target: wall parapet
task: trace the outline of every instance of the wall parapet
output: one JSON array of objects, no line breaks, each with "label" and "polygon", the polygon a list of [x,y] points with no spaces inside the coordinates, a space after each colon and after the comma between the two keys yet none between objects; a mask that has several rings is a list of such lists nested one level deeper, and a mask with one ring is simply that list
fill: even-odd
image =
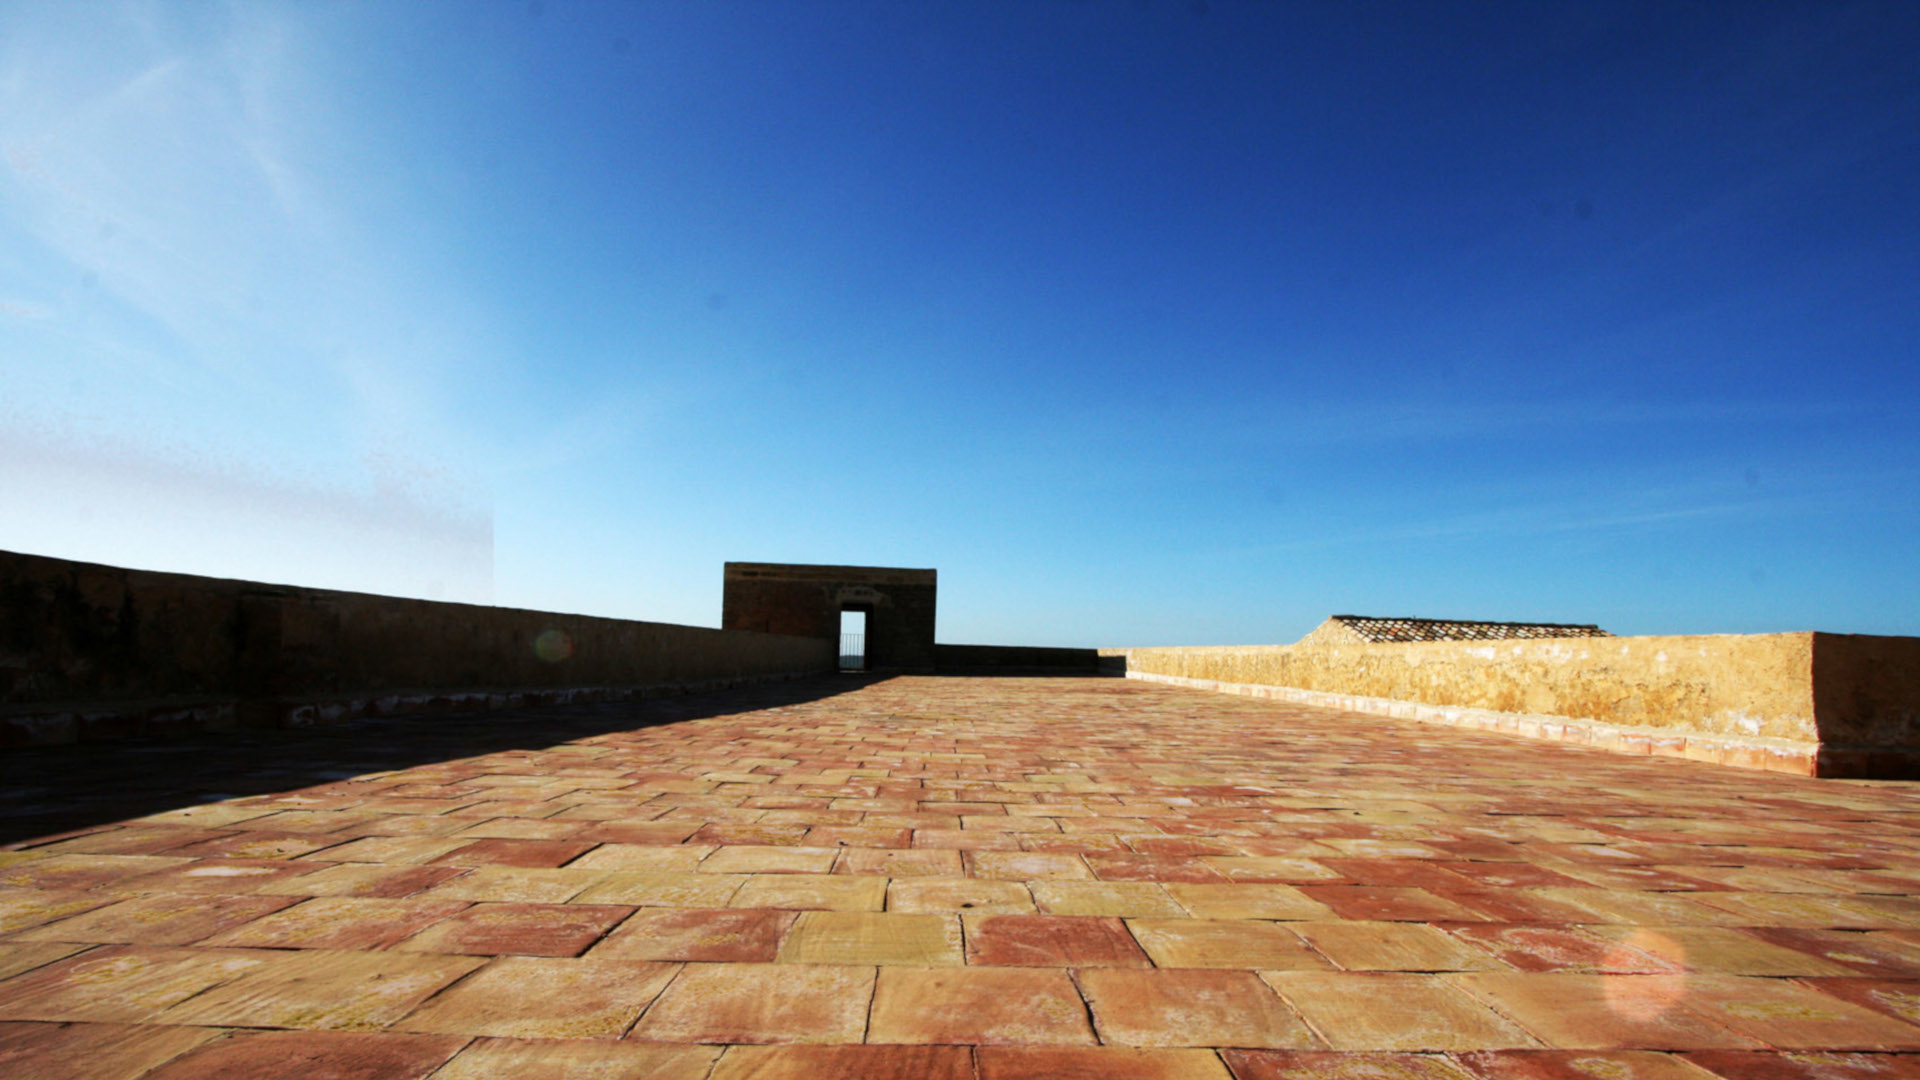
[{"label": "wall parapet", "polygon": [[834,670],[833,643],[812,638],[431,601],[136,570],[0,551],[0,745],[80,741],[129,735],[323,722],[336,719],[639,697],[719,688]]},{"label": "wall parapet", "polygon": [[1920,639],[1809,633],[1375,644],[1116,649],[1101,650],[1104,663],[1133,677],[1408,719],[1569,742],[1622,752],[1653,754],[1822,776],[1920,777]]}]

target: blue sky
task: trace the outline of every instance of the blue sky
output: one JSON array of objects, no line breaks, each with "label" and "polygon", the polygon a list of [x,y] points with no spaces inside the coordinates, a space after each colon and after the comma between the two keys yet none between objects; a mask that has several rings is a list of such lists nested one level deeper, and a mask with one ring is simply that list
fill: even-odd
[{"label": "blue sky", "polygon": [[1598,623],[1617,633],[1920,632],[1920,6],[1910,4],[882,3],[28,3],[0,5],[0,547],[160,569],[714,626],[724,559],[938,567],[943,641],[1086,645],[1290,642],[1331,612]]}]

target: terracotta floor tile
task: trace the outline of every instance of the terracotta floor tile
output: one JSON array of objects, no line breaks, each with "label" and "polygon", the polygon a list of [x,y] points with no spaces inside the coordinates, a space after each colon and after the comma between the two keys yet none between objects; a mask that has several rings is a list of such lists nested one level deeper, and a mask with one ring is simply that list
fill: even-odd
[{"label": "terracotta floor tile", "polygon": [[1227,881],[1257,884],[1273,883],[1282,884],[1290,883],[1299,884],[1343,880],[1340,874],[1311,859],[1281,856],[1235,856],[1231,857],[1201,857],[1210,865],[1220,872]]},{"label": "terracotta floor tile", "polygon": [[478,903],[429,926],[392,946],[395,951],[473,955],[517,955],[563,957],[578,956],[635,910],[629,906],[584,904]]},{"label": "terracotta floor tile", "polygon": [[1681,1005],[1720,1025],[1775,1048],[1902,1051],[1920,1050],[1920,1027],[1786,980],[1698,974],[1687,979]]},{"label": "terracotta floor tile", "polygon": [[1754,1048],[1759,1044],[1682,1006],[1689,994],[1690,977],[1673,975],[1597,975],[1474,973],[1447,977],[1460,987],[1514,1020],[1551,1047],[1570,1049],[1625,1049],[1684,1050],[1718,1048]]},{"label": "terracotta floor tile", "polygon": [[580,822],[517,817],[497,817],[460,828],[457,835],[470,838],[531,839],[551,840],[572,838],[585,827]]},{"label": "terracotta floor tile", "polygon": [[1288,927],[1343,970],[1426,972],[1489,970],[1509,970],[1507,965],[1433,926],[1412,923],[1341,921],[1293,923]]},{"label": "terracotta floor tile", "polygon": [[783,962],[825,964],[888,965],[955,965],[963,963],[961,921],[953,916],[852,911],[803,911],[782,942],[777,959]]},{"label": "terracotta floor tile", "polygon": [[202,941],[205,945],[271,948],[334,949],[381,949],[469,906],[463,902],[426,899],[320,898],[305,900]]},{"label": "terracotta floor tile", "polygon": [[1022,883],[968,878],[904,878],[890,881],[887,895],[887,910],[904,913],[974,913],[1013,914],[1034,912],[1036,907],[1028,886]]},{"label": "terracotta floor tile", "polygon": [[625,845],[679,845],[684,843],[702,826],[697,823],[681,821],[607,821],[586,827],[571,838],[580,842]]},{"label": "terracotta floor tile", "polygon": [[1540,1043],[1519,1026],[1450,985],[1444,977],[1428,975],[1356,973],[1328,974],[1294,971],[1261,973],[1266,982],[1311,1024],[1315,1032],[1334,1049],[1349,1051],[1443,1051],[1494,1048],[1538,1047]]},{"label": "terracotta floor tile", "polygon": [[1592,888],[1545,888],[1532,891],[1536,895],[1554,902],[1572,905],[1591,913],[1580,922],[1668,926],[1740,925],[1744,922],[1741,916],[1718,909],[1714,897],[1741,895],[1730,893],[1681,893]]},{"label": "terracotta floor tile", "polygon": [[889,967],[880,969],[866,1040],[875,1043],[954,1043],[988,1045],[1092,1045],[1095,1041],[1080,994],[1064,971],[1041,968],[984,967],[919,968]]},{"label": "terracotta floor tile", "polygon": [[1915,926],[1915,920],[1872,906],[1871,897],[1793,894],[1742,893],[1696,893],[1697,902],[1725,912],[1731,917],[1726,921],[1743,926],[1766,926],[1817,929],[1897,929]]},{"label": "terracotta floor tile", "polygon": [[1152,965],[1120,918],[1015,914],[1011,915],[964,915],[967,963],[972,964],[1073,967],[1147,967]]},{"label": "terracotta floor tile", "polygon": [[1137,881],[1199,883],[1225,883],[1228,879],[1212,865],[1197,857],[1131,854],[1115,855],[1090,855],[1085,857],[1086,863],[1098,879],[1105,881]]},{"label": "terracotta floor tile", "polygon": [[1158,968],[1221,968],[1295,970],[1331,970],[1332,965],[1283,924],[1251,920],[1164,919],[1128,919],[1128,926]]},{"label": "terracotta floor tile", "polygon": [[1196,918],[1300,920],[1329,919],[1336,917],[1331,909],[1292,886],[1281,884],[1237,884],[1169,884],[1165,887],[1168,894]]},{"label": "terracotta floor tile", "polygon": [[877,875],[892,877],[959,877],[964,873],[959,851],[942,849],[922,848],[879,849],[879,848],[844,848],[833,869],[834,874]]},{"label": "terracotta floor tile", "polygon": [[276,954],[264,951],[113,946],[95,949],[39,968],[0,985],[0,1019],[62,1021],[140,1022],[211,987],[231,980],[273,959]]},{"label": "terracotta floor tile", "polygon": [[1681,966],[1629,940],[1611,939],[1596,929],[1568,926],[1518,926],[1482,923],[1478,924],[1450,924],[1446,929],[1453,935],[1489,953],[1503,963],[1520,971],[1607,974],[1671,974],[1682,970]]},{"label": "terracotta floor tile", "polygon": [[[1346,979],[1370,979],[1372,1016],[1420,1013],[1388,1035],[1432,1029],[1472,991],[1464,1032],[1501,1011],[1558,1049],[1477,1054],[1225,1049],[1244,1075],[1459,1075],[1467,1066],[1519,1077],[1682,1075],[1695,1067],[1657,1047],[1749,1049],[1730,1077],[1899,1074],[1920,1055],[1846,1049],[1899,1044],[1920,1006],[1920,809],[1910,784],[1851,784],[1601,753],[1119,679],[903,678],[836,680],[826,696],[795,686],[540,710],[540,741],[526,741],[532,709],[381,725],[379,754],[342,730],[272,733],[273,755],[337,772],[305,789],[229,799],[188,792],[167,810],[168,772],[114,753],[19,750],[4,764],[32,772],[36,787],[0,785],[0,812],[32,815],[54,833],[0,850],[0,937],[123,920],[172,941],[169,921],[218,917],[228,897],[307,899],[181,949],[0,940],[0,1011],[42,1008],[60,1015],[25,1022],[54,1031],[64,1015],[113,1023],[230,1004],[274,983],[220,967],[264,956],[292,975],[257,1007],[295,1009],[302,959],[339,947],[367,950],[357,964],[471,958],[406,950],[481,946],[476,925],[504,917],[496,947],[585,954],[546,963],[689,964],[714,973],[669,985],[627,1040],[641,1047],[649,1023],[725,1042],[729,1025],[765,1039],[863,1040],[875,972],[819,958],[925,959],[913,936],[864,932],[908,916],[963,926],[973,965],[890,966],[879,982],[1132,973],[1196,980],[1319,971],[1331,982],[1314,1007],[1337,1016]],[[957,1053],[982,1069],[1155,1075],[1220,1065],[1208,1049],[1094,1048],[1077,995],[1042,993],[1070,1022],[1072,1053]],[[927,995],[918,1013],[889,996],[917,1038],[1001,1038],[1047,1016],[967,985]],[[464,1069],[545,1069],[558,1075],[668,1068],[559,1041],[477,1045]],[[154,813],[134,822],[93,822],[89,785],[121,789]],[[348,1007],[349,975],[314,966],[313,1015]],[[943,1043],[878,1043],[843,1067],[883,1070]],[[221,737],[192,750],[245,775],[264,751]],[[832,933],[829,919],[779,952],[797,906],[859,919]],[[1109,943],[1127,955],[1115,918],[1157,968],[1101,968]],[[758,1053],[767,1069],[822,1068],[823,1056]],[[62,967],[118,957],[98,981],[63,979]],[[1735,1030],[1784,1039],[1824,1058],[1755,1047]],[[602,937],[596,905],[640,911]],[[493,968],[492,962],[419,1005],[429,1011]],[[853,990],[841,995],[804,982],[851,971]],[[1502,963],[1519,970],[1411,976],[1411,972]],[[272,952],[211,949],[208,941],[270,944]],[[616,1007],[583,987],[586,1017]],[[570,990],[545,993],[555,1023]],[[379,758],[421,762],[381,773]],[[1364,1042],[1365,1016],[1342,1037]]]},{"label": "terracotta floor tile", "polygon": [[1299,1017],[1251,972],[1190,970],[1088,970],[1077,973],[1077,980],[1092,1011],[1095,1025],[1102,1043],[1133,1046],[1303,1049],[1322,1046]]},{"label": "terracotta floor tile", "polygon": [[662,1042],[751,1043],[860,1043],[873,996],[876,969],[869,967],[814,965],[726,963],[722,964],[688,964],[629,1034],[632,1039]]},{"label": "terracotta floor tile", "polygon": [[1856,973],[1849,967],[1799,950],[1773,944],[1738,929],[1718,927],[1655,927],[1612,925],[1586,927],[1587,932],[1608,941],[1616,942],[1663,959],[1677,969],[1718,974],[1757,976],[1847,976]]},{"label": "terracotta floor tile", "polygon": [[157,1019],[164,1023],[219,1027],[253,1027],[364,1030],[382,1029],[407,1013],[432,994],[479,967],[481,960],[464,957],[416,957],[384,952],[315,952],[275,954],[268,962],[165,1011]]},{"label": "terracotta floor tile", "polygon": [[1220,1054],[1237,1080],[1478,1080],[1454,1059],[1438,1054],[1338,1053],[1309,1051],[1225,1050]]},{"label": "terracotta floor tile", "polygon": [[970,876],[990,879],[1033,882],[1038,881],[1089,879],[1093,877],[1081,856],[1019,851],[974,850],[965,853],[966,864]]},{"label": "terracotta floor tile", "polygon": [[327,1080],[421,1080],[447,1061],[466,1041],[460,1038],[380,1033],[321,1031],[288,1031],[256,1033],[234,1033],[204,1044],[147,1075],[143,1080],[256,1080],[261,1077],[323,1077]]},{"label": "terracotta floor tile", "polygon": [[1502,1051],[1478,1051],[1460,1054],[1457,1059],[1472,1072],[1477,1080],[1713,1080],[1713,1075],[1677,1055],[1648,1051],[1566,1051],[1506,1050]]},{"label": "terracotta floor tile", "polygon": [[971,1048],[950,1046],[868,1045],[823,1046],[816,1045],[738,1045],[729,1047],[708,1080],[818,1080],[831,1077],[853,1080],[975,1080]]},{"label": "terracotta floor tile", "polygon": [[0,1075],[23,1078],[87,1078],[91,1080],[135,1080],[149,1071],[222,1033],[214,1029],[110,1024],[60,1024],[0,1022]]},{"label": "terracotta floor tile", "polygon": [[572,901],[583,903],[607,903],[651,907],[725,907],[748,878],[738,874],[649,872],[645,871],[591,871],[595,876],[594,884],[573,895]]},{"label": "terracotta floor tile", "polygon": [[1886,932],[1827,930],[1769,927],[1749,927],[1741,931],[1764,941],[1806,953],[1848,968],[1858,974],[1900,978],[1920,978],[1920,944]]},{"label": "terracotta floor tile", "polygon": [[[470,871],[456,867],[399,865],[393,866],[351,862],[322,867],[296,876],[277,878],[261,883],[251,891],[268,895],[317,896],[356,896],[386,898],[404,898]],[[198,867],[191,867],[177,873],[193,874]],[[301,870],[301,862],[290,863],[290,869]]]},{"label": "terracotta floor tile", "polygon": [[797,916],[795,912],[765,909],[648,908],[637,911],[591,950],[594,959],[759,963],[774,962],[781,941]]},{"label": "terracotta floor tile", "polygon": [[586,842],[558,840],[481,839],[464,845],[434,859],[433,863],[464,867],[499,866],[531,868],[556,868],[587,852],[596,845]]},{"label": "terracotta floor tile", "polygon": [[1407,887],[1304,885],[1299,888],[1306,896],[1331,908],[1338,917],[1358,920],[1426,922],[1447,920],[1474,921],[1482,917],[1475,911],[1421,888]]},{"label": "terracotta floor tile", "polygon": [[881,911],[886,905],[888,879],[881,877],[811,874],[760,874],[748,877],[730,901],[731,906],[745,908],[822,909],[857,911]]},{"label": "terracotta floor tile", "polygon": [[1910,1056],[1837,1052],[1787,1053],[1773,1052],[1702,1051],[1684,1055],[1684,1060],[1726,1080],[1920,1080],[1920,1063]]},{"label": "terracotta floor tile", "polygon": [[643,1044],[625,1041],[481,1038],[471,1042],[433,1075],[433,1080],[681,1080],[704,1077],[724,1048],[719,1046]]},{"label": "terracotta floor tile", "polygon": [[1155,1049],[1104,1047],[980,1047],[976,1052],[980,1080],[1231,1080],[1219,1057],[1211,1051],[1194,1049]]},{"label": "terracotta floor tile", "polygon": [[87,944],[52,942],[26,943],[0,942],[0,981],[46,965],[89,948]]},{"label": "terracotta floor tile", "polygon": [[284,840],[263,840],[258,843],[237,843],[226,845],[227,850],[206,853],[248,858],[291,858],[330,862],[355,862],[416,865],[429,863],[448,852],[465,846],[472,841],[455,838],[400,836],[390,837],[375,836],[355,839],[329,846],[306,843],[312,838],[302,838]]},{"label": "terracotta floor tile", "polygon": [[551,1039],[614,1038],[624,1032],[678,973],[678,965],[622,960],[542,958],[513,956],[497,958],[394,1025],[395,1030],[449,1034]]},{"label": "terracotta floor tile", "polygon": [[587,899],[581,894],[619,872],[568,868],[527,868],[500,866],[482,866],[469,869],[453,867],[461,873],[415,895],[414,899],[437,901],[562,903],[577,898],[590,903],[602,898]]},{"label": "terracotta floor tile", "polygon": [[17,933],[13,940],[160,945],[178,945],[198,941],[299,902],[297,898],[183,893],[138,896]]},{"label": "terracotta floor tile", "polygon": [[699,871],[711,874],[809,873],[825,874],[831,871],[840,849],[824,847],[730,845],[718,848],[699,865]]},{"label": "terracotta floor tile", "polygon": [[568,864],[569,869],[613,869],[655,872],[694,872],[705,858],[713,852],[714,847],[706,845],[653,845],[608,843],[597,847]]},{"label": "terracotta floor tile", "polygon": [[845,825],[840,826],[820,825],[811,829],[806,838],[807,846],[821,847],[834,846],[846,848],[881,849],[908,849],[912,843],[912,831],[908,828],[885,828]]},{"label": "terracotta floor tile", "polygon": [[114,895],[62,890],[58,891],[26,888],[0,888],[0,934],[8,934],[114,904],[119,898]]},{"label": "terracotta floor tile", "polygon": [[53,891],[90,889],[106,885],[135,881],[157,872],[192,863],[192,858],[180,856],[111,855],[68,854],[32,857],[0,868],[0,885]]},{"label": "terracotta floor tile", "polygon": [[1180,917],[1188,912],[1170,895],[1166,886],[1151,882],[1037,881],[1030,884],[1034,900],[1044,912],[1059,915],[1137,917]]},{"label": "terracotta floor tile", "polygon": [[1824,994],[1886,1014],[1911,1024],[1920,1024],[1920,980],[1894,980],[1849,977],[1802,979],[1802,983]]}]

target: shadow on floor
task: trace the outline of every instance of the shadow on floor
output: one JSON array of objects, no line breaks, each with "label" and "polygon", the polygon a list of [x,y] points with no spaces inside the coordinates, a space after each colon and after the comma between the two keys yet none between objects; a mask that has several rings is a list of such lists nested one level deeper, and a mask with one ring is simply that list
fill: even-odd
[{"label": "shadow on floor", "polygon": [[538,749],[596,735],[813,701],[856,690],[886,677],[840,673],[706,694],[617,702],[356,721],[307,729],[255,730],[12,750],[0,754],[0,843],[14,843],[219,799],[293,790],[361,775],[517,749]]}]

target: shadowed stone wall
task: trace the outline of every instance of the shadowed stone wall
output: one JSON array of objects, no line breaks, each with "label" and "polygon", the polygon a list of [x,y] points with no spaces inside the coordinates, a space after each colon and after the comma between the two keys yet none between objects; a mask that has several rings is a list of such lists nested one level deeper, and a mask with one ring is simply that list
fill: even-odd
[{"label": "shadowed stone wall", "polygon": [[1100,669],[1099,650],[1062,647],[1035,647],[937,644],[935,648],[936,669],[942,673],[991,673],[1003,671],[1035,671],[1052,673],[1097,674]]},{"label": "shadowed stone wall", "polygon": [[842,610],[866,611],[866,663],[873,670],[931,670],[935,665],[934,651],[937,585],[936,570],[799,564],[727,563],[724,569],[723,626],[730,630],[748,630],[828,639],[838,645]]},{"label": "shadowed stone wall", "polygon": [[833,669],[832,644],[808,638],[439,602],[154,572],[0,552],[0,744],[71,741],[170,731],[312,722],[354,716],[601,699],[710,688]]}]

